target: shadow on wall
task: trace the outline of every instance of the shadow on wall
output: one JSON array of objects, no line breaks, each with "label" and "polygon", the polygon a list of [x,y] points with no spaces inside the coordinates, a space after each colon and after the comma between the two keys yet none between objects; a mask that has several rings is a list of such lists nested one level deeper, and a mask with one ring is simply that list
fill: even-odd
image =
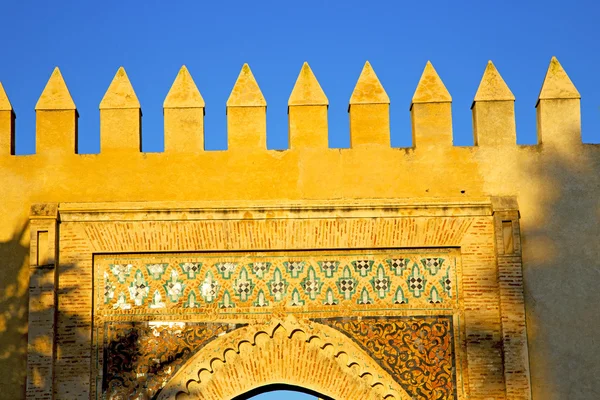
[{"label": "shadow on wall", "polygon": [[[33,390],[37,393],[47,392],[50,388],[51,382],[45,381],[40,377],[47,375],[45,368],[53,363],[54,356],[49,345],[53,340],[46,335],[37,339],[36,348],[28,348],[27,343],[29,331],[28,320],[36,320],[45,319],[52,310],[48,307],[43,305],[45,301],[40,297],[47,294],[47,287],[30,297],[28,285],[19,285],[20,282],[29,282],[29,237],[28,220],[17,228],[9,241],[0,243],[0,372],[3,378],[0,384],[0,398],[14,399],[25,398],[28,357],[32,362]],[[78,315],[60,315],[74,322],[82,322]],[[78,288],[66,287],[61,289],[60,294],[68,293]],[[69,271],[76,266],[70,265],[61,265],[61,271]],[[79,392],[85,388],[72,387],[74,393]]]},{"label": "shadow on wall", "polygon": [[12,237],[8,241],[0,243],[0,372],[3,378],[0,384],[1,392],[5,395],[10,395],[17,398],[23,396],[25,389],[26,350],[27,336],[28,306],[28,286],[19,287],[19,282],[27,282],[28,278],[19,276],[27,271],[22,271],[21,266],[28,264],[29,257],[28,222],[24,222],[14,230]]},{"label": "shadow on wall", "polygon": [[[600,292],[598,288],[600,277],[600,145],[580,145],[544,149],[526,170],[531,177],[529,184],[537,186],[526,210],[522,206],[524,280],[532,386],[534,399],[565,399],[578,400],[600,398],[600,342],[598,338]],[[565,132],[576,137],[577,132]],[[525,176],[522,183],[527,184]],[[531,219],[528,214],[536,216]]]}]

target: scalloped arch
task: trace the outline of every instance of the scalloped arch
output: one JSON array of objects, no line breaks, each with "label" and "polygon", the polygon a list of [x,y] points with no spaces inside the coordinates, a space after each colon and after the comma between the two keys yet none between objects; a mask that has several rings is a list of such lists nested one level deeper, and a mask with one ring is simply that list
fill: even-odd
[{"label": "scalloped arch", "polygon": [[167,384],[160,394],[159,399],[195,399],[218,400],[230,399],[259,387],[276,383],[283,383],[307,388],[336,399],[358,400],[377,399],[410,400],[409,396],[389,374],[351,340],[334,329],[315,322],[300,322],[290,317],[284,321],[277,321],[245,327],[217,338],[193,356]]}]

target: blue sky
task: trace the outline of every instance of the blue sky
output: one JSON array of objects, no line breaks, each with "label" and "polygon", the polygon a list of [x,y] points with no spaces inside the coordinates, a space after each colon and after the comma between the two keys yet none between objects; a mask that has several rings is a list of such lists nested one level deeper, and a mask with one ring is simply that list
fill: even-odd
[{"label": "blue sky", "polygon": [[226,145],[225,103],[243,63],[248,61],[268,103],[268,148],[287,148],[287,100],[303,61],[308,61],[329,98],[330,147],[349,147],[347,103],[365,60],[370,61],[391,98],[392,146],[410,146],[410,100],[426,61],[431,60],[453,97],[454,141],[456,145],[472,145],[471,103],[488,58],[492,60],[516,96],[518,143],[535,143],[535,102],[551,56],[556,55],[582,94],[583,136],[585,142],[600,142],[600,76],[597,71],[600,54],[597,50],[599,5],[592,1],[427,1],[420,2],[388,1],[250,1],[174,2],[145,0],[122,2],[113,1],[7,2],[0,16],[0,33],[3,40],[0,78],[17,113],[17,151],[22,154],[35,152],[35,104],[55,65],[60,67],[79,111],[80,153],[99,152],[99,103],[119,65],[125,67],[142,105],[143,115],[143,151],[159,151],[163,149],[162,103],[181,65],[187,64],[206,102],[206,145],[208,149],[224,149]]}]

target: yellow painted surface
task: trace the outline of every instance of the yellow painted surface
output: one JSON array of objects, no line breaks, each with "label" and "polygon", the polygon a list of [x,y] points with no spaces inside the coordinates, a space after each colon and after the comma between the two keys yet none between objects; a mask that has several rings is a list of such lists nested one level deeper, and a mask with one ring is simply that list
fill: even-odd
[{"label": "yellow painted surface", "polygon": [[264,113],[266,102],[260,100],[251,81],[234,89],[228,103],[228,127],[232,136],[229,151],[202,152],[203,110],[196,95],[188,95],[182,106],[172,97],[165,105],[166,153],[140,153],[140,104],[123,68],[118,71],[100,106],[101,154],[77,155],[74,150],[75,114],[55,72],[37,108],[37,155],[10,156],[11,110],[0,86],[0,274],[0,371],[3,377],[0,390],[8,398],[18,399],[24,396],[28,309],[29,257],[27,222],[30,204],[52,202],[106,202],[121,201],[238,200],[243,204],[260,205],[262,201],[382,199],[433,199],[442,197],[517,196],[521,215],[526,302],[533,399],[587,398],[583,395],[600,391],[597,375],[600,353],[596,341],[597,304],[600,300],[597,288],[598,247],[600,208],[600,146],[580,143],[579,95],[559,63],[553,58],[537,106],[539,146],[514,145],[514,114],[512,101],[504,96],[498,99],[487,97],[475,102],[473,110],[480,147],[452,147],[451,97],[430,63],[426,67],[412,102],[413,149],[390,148],[383,136],[389,132],[387,103],[368,103],[367,89],[360,102],[351,106],[352,149],[327,149],[327,99],[307,63],[302,69],[289,101],[290,150],[266,151]]},{"label": "yellow painted surface", "polygon": [[389,108],[390,100],[388,96],[369,62],[367,60],[350,99],[350,103],[349,108],[351,147],[355,148],[357,147],[374,144],[386,146],[390,146],[390,135]]},{"label": "yellow painted surface", "polygon": [[228,148],[233,150],[238,149],[243,149],[251,151],[254,149],[266,149],[266,109],[267,103],[247,63],[244,65],[227,102],[227,118]]},{"label": "yellow painted surface", "polygon": [[204,113],[205,103],[194,81],[186,67],[182,66],[164,102],[164,121],[165,143],[165,152],[195,152],[204,150]]}]

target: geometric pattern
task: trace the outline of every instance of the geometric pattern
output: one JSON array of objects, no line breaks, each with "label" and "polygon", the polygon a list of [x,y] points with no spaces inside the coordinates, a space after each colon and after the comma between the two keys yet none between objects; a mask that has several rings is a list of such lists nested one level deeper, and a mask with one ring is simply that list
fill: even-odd
[{"label": "geometric pattern", "polygon": [[200,253],[174,254],[100,255],[95,260],[97,306],[97,316],[110,316],[144,314],[201,313],[208,309],[216,309],[220,312],[256,311],[264,314],[263,308],[282,307],[289,308],[309,306],[313,309],[327,309],[331,307],[346,306],[422,309],[438,305],[448,308],[457,308],[456,257],[452,250],[371,250],[367,251],[328,251],[323,256],[320,251],[273,253]]},{"label": "geometric pattern", "polygon": [[344,334],[360,346],[405,389],[412,399],[426,400],[430,399],[443,400],[457,400],[457,388],[455,370],[455,353],[453,335],[453,324],[451,316],[405,316],[389,317],[333,318],[312,319],[313,321],[330,326]]}]

